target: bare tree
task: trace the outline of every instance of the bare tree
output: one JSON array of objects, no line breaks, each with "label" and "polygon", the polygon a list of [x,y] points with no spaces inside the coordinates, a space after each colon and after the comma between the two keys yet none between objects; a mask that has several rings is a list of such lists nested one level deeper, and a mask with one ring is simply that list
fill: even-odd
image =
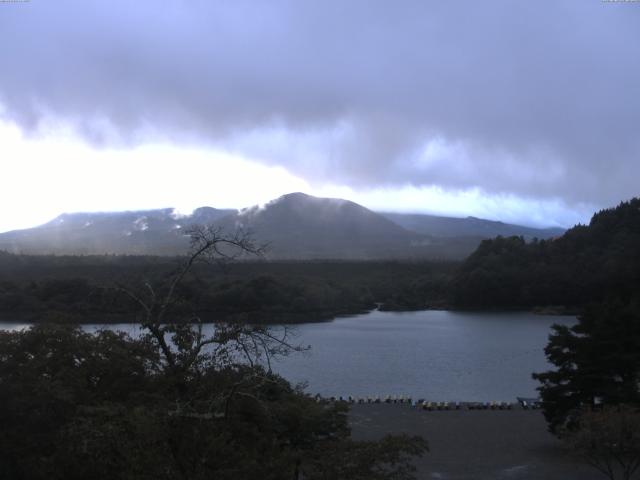
[{"label": "bare tree", "polygon": [[[239,231],[232,235],[225,234],[219,227],[195,225],[186,231],[190,238],[190,250],[178,267],[161,281],[144,279],[135,285],[119,283],[116,288],[133,300],[141,315],[141,327],[157,346],[161,354],[164,370],[179,378],[198,374],[204,369],[213,366],[220,368],[236,364],[239,358],[253,368],[260,361],[270,373],[272,356],[286,355],[291,352],[305,350],[291,342],[292,331],[286,327],[273,328],[265,325],[252,325],[237,321],[220,322],[215,325],[212,333],[206,334],[203,330],[203,322],[197,314],[193,314],[187,321],[176,323],[171,317],[173,308],[179,300],[178,289],[197,263],[218,263],[235,259],[244,255],[262,257],[266,246],[257,244],[250,233]],[[242,384],[256,382],[256,370],[252,370],[251,379],[243,378],[228,395],[242,395]],[[264,382],[269,380],[265,377],[258,380]]]},{"label": "bare tree", "polygon": [[640,412],[637,407],[622,405],[618,405],[586,410],[580,414],[577,428],[563,432],[562,436],[569,445],[585,459],[587,463],[595,468],[611,480],[621,479],[630,480],[638,470],[640,466]]}]

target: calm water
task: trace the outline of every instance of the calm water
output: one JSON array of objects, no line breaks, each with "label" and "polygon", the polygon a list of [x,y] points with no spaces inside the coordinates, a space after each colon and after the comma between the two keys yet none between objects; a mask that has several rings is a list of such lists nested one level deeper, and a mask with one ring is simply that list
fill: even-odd
[{"label": "calm water", "polygon": [[[543,352],[552,323],[573,324],[574,317],[542,316],[525,313],[488,313],[433,311],[405,312],[374,312],[366,314],[336,319],[331,322],[295,325],[297,343],[311,346],[311,351],[282,359],[273,365],[274,369],[293,382],[308,381],[308,392],[332,396],[370,396],[403,395],[433,399],[437,401],[511,401],[517,396],[536,396],[536,383],[531,378],[531,373],[549,368]],[[111,326],[134,333],[138,331],[136,326],[128,324]],[[0,328],[19,328],[24,325],[4,323]],[[87,329],[96,329],[102,326],[92,325]]]},{"label": "calm water", "polygon": [[552,323],[575,324],[574,317],[542,316],[526,313],[467,313],[442,311],[396,312],[375,312],[348,318],[339,318],[328,324],[308,324],[298,326],[298,342],[312,345],[311,353],[300,358],[288,358],[276,365],[275,369],[292,381],[309,381],[309,391],[338,396],[405,395],[436,400],[470,401],[513,400],[517,396],[536,396],[536,382],[531,379],[531,373],[549,368],[543,352]]}]

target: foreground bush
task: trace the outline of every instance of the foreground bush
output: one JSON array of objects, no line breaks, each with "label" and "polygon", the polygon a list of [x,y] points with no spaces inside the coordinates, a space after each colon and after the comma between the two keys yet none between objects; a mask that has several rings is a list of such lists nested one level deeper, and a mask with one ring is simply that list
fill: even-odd
[{"label": "foreground bush", "polygon": [[355,442],[350,440],[345,406],[317,402],[257,364],[233,361],[232,350],[239,348],[240,330],[229,327],[216,338],[220,342],[190,358],[194,346],[185,327],[178,327],[171,338],[176,360],[170,366],[152,335],[133,340],[125,334],[106,331],[90,334],[72,326],[39,325],[23,332],[0,332],[0,479],[287,479],[291,478],[412,479],[411,458],[426,451],[426,444],[420,438],[390,437],[378,442]]}]

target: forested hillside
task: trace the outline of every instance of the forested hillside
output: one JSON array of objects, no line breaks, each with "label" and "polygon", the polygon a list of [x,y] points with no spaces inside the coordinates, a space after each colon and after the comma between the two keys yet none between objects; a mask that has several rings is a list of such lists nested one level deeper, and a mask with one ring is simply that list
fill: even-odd
[{"label": "forested hillside", "polygon": [[587,226],[579,225],[569,230],[560,238],[549,240],[535,240],[528,243],[521,237],[498,238],[483,241],[478,248],[460,267],[452,283],[451,295],[455,305],[466,307],[515,307],[558,306],[579,307],[612,295],[627,297],[635,295],[640,291],[640,198],[635,198],[612,209],[602,210],[594,215]]}]

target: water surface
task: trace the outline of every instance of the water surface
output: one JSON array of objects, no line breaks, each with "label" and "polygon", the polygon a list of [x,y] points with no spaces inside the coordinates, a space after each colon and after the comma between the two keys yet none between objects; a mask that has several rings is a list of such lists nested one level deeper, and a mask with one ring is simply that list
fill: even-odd
[{"label": "water surface", "polygon": [[337,319],[329,323],[297,325],[298,343],[312,345],[309,354],[287,358],[275,364],[275,369],[292,381],[309,381],[309,392],[340,396],[401,395],[451,401],[513,401],[516,396],[536,396],[536,384],[530,373],[550,369],[543,352],[553,323],[574,324],[576,318],[563,316],[543,316],[526,313],[491,313],[436,311],[402,312],[383,312],[375,311],[364,315]]},{"label": "water surface", "polygon": [[[549,369],[543,350],[553,323],[574,324],[576,318],[563,316],[543,316],[526,313],[490,313],[442,311],[388,312],[374,311],[363,315],[339,318],[329,322],[295,325],[295,343],[312,346],[308,352],[284,358],[272,364],[274,369],[293,382],[308,382],[307,391],[328,396],[372,396],[403,395],[440,401],[512,401],[517,396],[536,396],[536,384],[530,373]],[[103,327],[124,330],[134,335],[140,330],[135,324],[85,325],[86,330],[95,330]],[[7,329],[24,328],[24,324],[3,323],[0,328]]]}]

